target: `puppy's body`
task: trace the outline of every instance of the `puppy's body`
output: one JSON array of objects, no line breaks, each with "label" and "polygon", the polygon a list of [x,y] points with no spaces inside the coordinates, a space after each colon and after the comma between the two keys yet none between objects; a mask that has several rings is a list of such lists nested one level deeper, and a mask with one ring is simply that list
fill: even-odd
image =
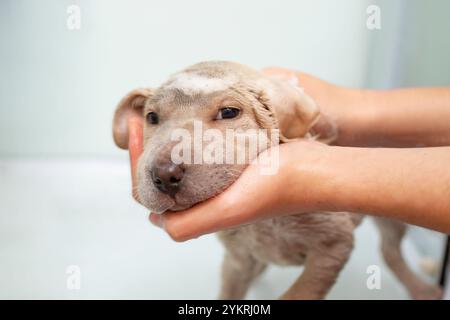
[{"label": "puppy's body", "polygon": [[331,244],[337,242],[342,242],[351,243],[352,237],[352,233],[359,219],[352,219],[352,214],[344,212],[335,212],[331,213],[323,212],[318,213],[301,214],[269,219],[259,222],[229,230],[219,232],[219,237],[228,249],[232,251],[241,250],[252,256],[261,263],[283,265],[303,265],[308,253],[313,250],[323,251],[323,254],[333,254],[333,252],[327,252]]},{"label": "puppy's body", "polygon": [[222,290],[219,296],[223,299],[242,299],[251,282],[268,264],[287,265],[305,265],[305,271],[299,279],[300,284],[295,285],[282,296],[287,299],[322,299],[333,284],[349,257],[353,248],[353,231],[361,219],[361,216],[344,212],[301,214],[275,218],[266,220],[246,226],[220,232],[219,236],[227,250],[223,268]]},{"label": "puppy's body", "polygon": [[[128,137],[127,118],[133,115],[147,118],[144,130],[144,152],[138,163],[138,193],[140,202],[153,211],[182,210],[221,192],[237,179],[246,166],[242,164],[202,164],[184,163],[175,165],[171,159],[171,151],[174,145],[171,136],[175,130],[180,128],[193,132],[193,121],[201,121],[205,129],[214,129],[224,133],[226,129],[280,129],[280,143],[299,137],[308,137],[311,128],[319,119],[320,113],[313,100],[294,84],[267,77],[257,71],[237,63],[225,62],[204,62],[190,67],[174,75],[158,89],[141,89],[133,91],[120,102],[114,121],[114,138],[119,147],[127,148]],[[224,299],[242,299],[253,279],[263,271],[267,264],[292,265],[304,265],[305,269],[299,278],[282,297],[289,299],[320,299],[325,297],[351,254],[353,246],[353,232],[363,216],[342,212],[321,212],[280,217],[266,220],[246,226],[219,232],[219,236],[226,248],[220,297]],[[408,268],[401,255],[400,244],[405,228],[404,224],[384,219],[376,219],[382,234],[382,253],[392,270],[405,285],[414,298],[437,298],[440,293],[438,288],[424,283]],[[229,106],[240,110],[239,116],[224,120],[216,116]],[[236,145],[235,153],[246,152],[245,143]],[[336,132],[332,130],[323,140],[330,141]],[[333,129],[333,124],[329,123],[328,127]]]}]

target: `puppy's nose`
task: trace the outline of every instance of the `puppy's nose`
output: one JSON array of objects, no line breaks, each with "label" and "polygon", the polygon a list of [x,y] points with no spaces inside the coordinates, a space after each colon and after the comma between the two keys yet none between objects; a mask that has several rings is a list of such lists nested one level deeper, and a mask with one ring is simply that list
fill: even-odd
[{"label": "puppy's nose", "polygon": [[156,163],[152,168],[151,175],[153,183],[158,190],[173,197],[178,192],[180,187],[180,183],[184,175],[184,167],[181,165],[177,165],[169,161],[165,163]]}]

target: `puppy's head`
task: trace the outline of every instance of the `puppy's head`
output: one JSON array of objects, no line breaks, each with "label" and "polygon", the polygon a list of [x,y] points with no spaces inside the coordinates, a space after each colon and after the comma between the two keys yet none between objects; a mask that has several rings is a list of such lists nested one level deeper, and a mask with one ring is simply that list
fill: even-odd
[{"label": "puppy's head", "polygon": [[[144,149],[138,163],[137,174],[139,201],[153,212],[163,212],[167,210],[182,210],[207,199],[221,192],[236,180],[247,164],[256,156],[249,137],[243,139],[238,137],[241,133],[250,132],[265,135],[268,142],[274,129],[279,129],[279,138],[281,142],[306,135],[319,116],[318,109],[312,99],[305,95],[301,89],[290,83],[266,77],[262,73],[242,65],[230,62],[204,62],[192,66],[170,77],[168,81],[156,89],[137,89],[125,96],[119,104],[115,114],[113,128],[114,140],[119,147],[126,149],[128,145],[128,118],[132,115],[141,117],[144,124]],[[257,151],[261,152],[271,144],[259,142]]]}]

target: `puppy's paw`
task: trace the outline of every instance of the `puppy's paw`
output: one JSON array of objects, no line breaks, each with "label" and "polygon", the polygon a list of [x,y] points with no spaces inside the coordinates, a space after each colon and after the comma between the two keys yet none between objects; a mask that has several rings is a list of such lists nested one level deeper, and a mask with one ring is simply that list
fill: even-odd
[{"label": "puppy's paw", "polygon": [[411,297],[415,300],[438,300],[442,299],[443,293],[442,289],[440,287],[433,285],[428,284],[424,284],[424,285],[415,289],[411,290]]}]

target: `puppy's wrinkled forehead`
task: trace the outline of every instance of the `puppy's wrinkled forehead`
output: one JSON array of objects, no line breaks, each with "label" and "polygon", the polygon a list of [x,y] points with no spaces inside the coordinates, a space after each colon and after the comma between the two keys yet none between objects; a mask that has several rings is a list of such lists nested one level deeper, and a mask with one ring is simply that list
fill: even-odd
[{"label": "puppy's wrinkled forehead", "polygon": [[201,100],[206,100],[210,97],[227,94],[231,88],[235,88],[238,83],[244,83],[261,76],[258,72],[246,66],[231,62],[212,61],[208,62],[199,63],[173,75],[162,85],[156,91],[150,102],[151,103],[163,102],[188,105],[194,102],[201,102]]},{"label": "puppy's wrinkled forehead", "polygon": [[192,72],[181,72],[171,77],[167,83],[163,88],[167,90],[175,89],[181,91],[186,95],[196,96],[197,95],[204,95],[226,90],[232,86],[237,80],[235,76],[231,75],[220,77],[216,77],[212,75],[201,74]]}]

